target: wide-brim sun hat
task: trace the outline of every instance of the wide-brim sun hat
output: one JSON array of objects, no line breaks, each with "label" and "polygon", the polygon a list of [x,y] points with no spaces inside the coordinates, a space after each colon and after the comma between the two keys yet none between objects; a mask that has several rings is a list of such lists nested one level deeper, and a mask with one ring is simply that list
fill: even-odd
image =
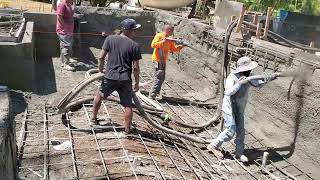
[{"label": "wide-brim sun hat", "polygon": [[258,65],[258,63],[254,61],[252,61],[250,57],[244,56],[246,57],[243,57],[239,58],[239,59],[236,64],[236,70],[233,71],[233,73],[238,73],[248,71],[255,69]]},{"label": "wide-brim sun hat", "polygon": [[121,23],[121,28],[124,30],[133,30],[137,29],[141,27],[141,24],[137,24],[135,20],[133,19],[128,19],[130,18],[123,20]]}]

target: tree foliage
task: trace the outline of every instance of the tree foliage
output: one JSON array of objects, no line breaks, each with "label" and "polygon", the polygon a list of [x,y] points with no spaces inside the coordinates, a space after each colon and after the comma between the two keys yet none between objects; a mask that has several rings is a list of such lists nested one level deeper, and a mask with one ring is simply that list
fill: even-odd
[{"label": "tree foliage", "polygon": [[244,3],[248,10],[263,12],[267,12],[266,11],[268,7],[273,7],[275,12],[277,12],[282,9],[290,11],[298,12],[309,15],[320,15],[320,0],[238,0],[236,1]]}]

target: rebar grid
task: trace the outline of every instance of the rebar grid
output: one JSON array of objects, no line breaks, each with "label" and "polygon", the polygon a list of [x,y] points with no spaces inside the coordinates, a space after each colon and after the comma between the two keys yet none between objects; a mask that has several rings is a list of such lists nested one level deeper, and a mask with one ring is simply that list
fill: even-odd
[{"label": "rebar grid", "polygon": [[[112,125],[107,128],[112,128],[114,132],[114,136],[105,136],[105,139],[117,139],[120,145],[116,146],[103,146],[98,144],[101,138],[97,138],[96,133],[97,128],[89,125],[88,129],[82,128],[76,129],[71,129],[69,114],[77,114],[71,112],[66,114],[67,124],[67,129],[51,129],[47,127],[55,120],[49,120],[46,111],[31,115],[31,117],[26,119],[27,122],[43,123],[43,130],[25,131],[25,133],[43,133],[43,140],[41,146],[44,146],[44,150],[32,153],[39,154],[43,154],[44,164],[37,166],[24,166],[19,169],[43,167],[44,178],[48,179],[50,172],[50,166],[70,164],[73,168],[74,176],[73,178],[77,179],[92,178],[90,177],[83,177],[79,176],[77,168],[79,165],[99,163],[100,162],[103,166],[106,173],[101,175],[91,176],[94,178],[108,178],[111,173],[107,170],[108,162],[121,159],[127,159],[131,169],[124,173],[133,173],[137,180],[139,172],[135,172],[134,164],[131,163],[131,159],[137,158],[137,156],[131,156],[127,154],[127,150],[125,145],[120,142],[123,137],[119,137],[119,132],[122,127],[116,127]],[[188,179],[191,177],[185,174],[192,172],[199,179],[214,179],[218,178],[227,179],[235,177],[238,175],[250,175],[251,178],[258,179],[275,179],[278,177],[273,173],[280,172],[284,178],[295,179],[300,176],[304,175],[311,179],[311,177],[296,166],[292,164],[284,158],[282,159],[289,165],[279,167],[269,159],[269,166],[275,167],[276,171],[268,171],[268,169],[262,167],[260,162],[256,160],[253,168],[245,166],[234,158],[233,162],[239,166],[236,170],[244,170],[244,172],[236,172],[229,166],[227,161],[218,161],[214,156],[210,156],[196,144],[178,139],[166,134],[163,135],[173,142],[173,146],[162,141],[160,137],[156,135],[157,141],[150,140],[150,142],[159,144],[164,150],[166,155],[181,177],[167,174],[162,164],[169,163],[156,159],[156,155],[152,155],[157,151],[150,151],[148,145],[145,141],[145,138],[138,134],[139,139],[144,146],[147,157],[143,156],[138,158],[152,161],[158,174],[164,179],[170,178],[177,179]],[[69,152],[72,158],[72,162],[58,163],[51,163],[47,161],[50,157],[48,132],[64,131],[68,132],[68,138],[58,138],[64,140],[69,140],[72,144],[71,150],[65,153]],[[165,102],[164,106],[183,121],[187,122],[180,112],[184,112],[187,117],[195,123],[200,120],[207,121],[209,116],[214,112],[204,107],[203,109],[210,115],[204,115],[199,112],[199,108],[192,106],[185,107],[178,103],[171,105]],[[246,55],[251,54],[257,62],[258,53],[263,53],[266,60],[263,65],[264,69],[270,69],[277,70],[278,64],[287,62],[279,55],[272,55],[273,60],[267,57],[273,53],[266,50],[263,52],[259,49],[251,50],[246,49]],[[195,91],[191,86],[184,82],[173,85],[167,82],[165,84],[170,91],[181,97],[181,92]],[[91,150],[96,151],[100,154],[100,159],[94,159],[91,161],[77,161],[75,151],[79,152],[82,151],[86,152],[86,150]],[[74,140],[95,141],[97,146],[96,148],[76,148],[73,142]],[[115,148],[121,148],[124,154],[124,157],[103,157],[102,151],[106,151]],[[92,140],[89,135],[81,137],[73,137],[73,132],[87,131],[89,130],[94,134]],[[213,138],[217,135],[210,132],[213,128],[205,128],[204,130],[209,137]],[[233,45],[230,52],[230,60],[238,55]],[[285,169],[290,167],[295,167],[298,173],[292,174],[288,173]],[[86,105],[83,105],[86,119],[90,122],[90,116]],[[178,164],[177,158],[184,159],[186,168]],[[262,147],[267,147],[258,139],[253,134],[249,133]],[[109,116],[117,113],[109,113],[105,104],[103,103],[104,110]],[[142,77],[154,78],[150,74],[142,72]],[[25,140],[24,142],[28,147],[29,143],[35,142],[38,140]],[[180,157],[172,154],[172,148],[179,152]],[[196,136],[201,136],[201,133],[193,131]],[[219,129],[214,126],[215,132],[219,133]],[[183,148],[176,143],[182,142]],[[202,118],[193,118],[194,114]],[[185,154],[185,149],[188,149],[188,155]],[[117,112],[121,112],[121,108],[117,108]],[[273,61],[273,66],[268,65]],[[38,118],[44,115],[44,119]],[[252,144],[246,147],[254,147]],[[249,47],[249,43],[246,43],[247,47]],[[126,137],[134,137],[130,135]],[[21,154],[29,154],[27,152]],[[140,121],[143,118],[139,117]],[[192,96],[191,98],[196,99]]]},{"label": "rebar grid", "polygon": [[[305,173],[300,169],[281,156],[285,162],[289,164],[288,167],[293,167],[299,172],[295,175],[293,175],[287,172],[282,168],[278,167],[275,163],[270,160],[269,161],[272,166],[273,166],[285,176],[285,178],[294,179],[296,179],[296,177],[304,175],[311,179],[313,179],[311,176]],[[257,165],[261,172],[266,172],[266,174],[270,177],[268,177],[263,173],[259,173],[259,176],[261,176],[267,179],[271,178],[272,179],[276,179],[276,177],[274,174],[262,167],[260,163],[256,160],[255,159],[255,164]],[[175,110],[174,108],[179,107],[183,110],[185,114],[186,114],[195,122],[197,121],[187,112],[185,110],[179,103],[175,103],[178,105],[173,108],[167,103],[165,104],[172,110],[174,114],[178,114]],[[256,170],[250,170],[236,159],[234,158],[235,161],[246,171],[253,177],[256,179],[260,179],[254,174],[256,173],[252,172]],[[170,88],[169,89],[173,91],[180,97],[181,97],[179,92],[173,88],[172,89],[173,85],[171,85],[167,82],[165,82],[165,85]],[[256,142],[260,143],[260,145],[268,149],[268,150],[271,148],[269,148],[260,141],[262,140],[257,139],[254,135],[250,133],[250,135],[254,137]],[[196,110],[194,106],[189,106],[194,109],[193,113],[200,115],[203,120],[206,121],[207,119]],[[210,133],[209,132],[207,128],[203,129],[213,138],[217,136],[214,136]],[[181,88],[183,90],[187,92],[186,88],[183,88],[181,84],[177,83]],[[151,78],[144,81],[146,81],[152,79],[151,75],[146,73],[146,74]],[[211,113],[212,117],[214,115],[213,112],[206,110]],[[179,119],[185,122],[182,118],[178,115]],[[190,89],[194,90],[195,91],[193,88],[188,85]],[[275,60],[279,57],[275,56]],[[249,147],[247,144],[245,146]],[[249,146],[253,148],[255,147],[251,146]],[[234,143],[231,144],[234,146]],[[188,84],[184,83],[185,84],[187,85]],[[147,76],[142,76],[145,77]]]}]

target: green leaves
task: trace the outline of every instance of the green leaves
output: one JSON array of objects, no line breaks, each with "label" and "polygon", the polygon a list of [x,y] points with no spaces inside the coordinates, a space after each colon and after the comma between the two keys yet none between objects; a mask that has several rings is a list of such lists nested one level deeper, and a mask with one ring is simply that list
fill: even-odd
[{"label": "green leaves", "polygon": [[274,8],[274,12],[277,12],[282,9],[290,11],[298,12],[309,15],[320,15],[320,0],[238,0],[236,1],[244,3],[245,7],[249,10],[253,11],[266,12],[266,11],[268,7],[272,7]]}]

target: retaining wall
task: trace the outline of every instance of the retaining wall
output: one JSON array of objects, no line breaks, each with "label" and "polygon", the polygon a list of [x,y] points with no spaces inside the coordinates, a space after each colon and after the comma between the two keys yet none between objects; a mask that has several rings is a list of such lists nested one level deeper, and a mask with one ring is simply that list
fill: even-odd
[{"label": "retaining wall", "polygon": [[13,89],[18,89],[30,91],[34,90],[34,49],[33,34],[27,32],[32,32],[34,24],[33,22],[26,22],[26,30],[24,33],[22,41],[18,43],[10,42],[0,42],[0,52],[1,56],[0,67],[0,84],[4,84],[8,86]]}]

